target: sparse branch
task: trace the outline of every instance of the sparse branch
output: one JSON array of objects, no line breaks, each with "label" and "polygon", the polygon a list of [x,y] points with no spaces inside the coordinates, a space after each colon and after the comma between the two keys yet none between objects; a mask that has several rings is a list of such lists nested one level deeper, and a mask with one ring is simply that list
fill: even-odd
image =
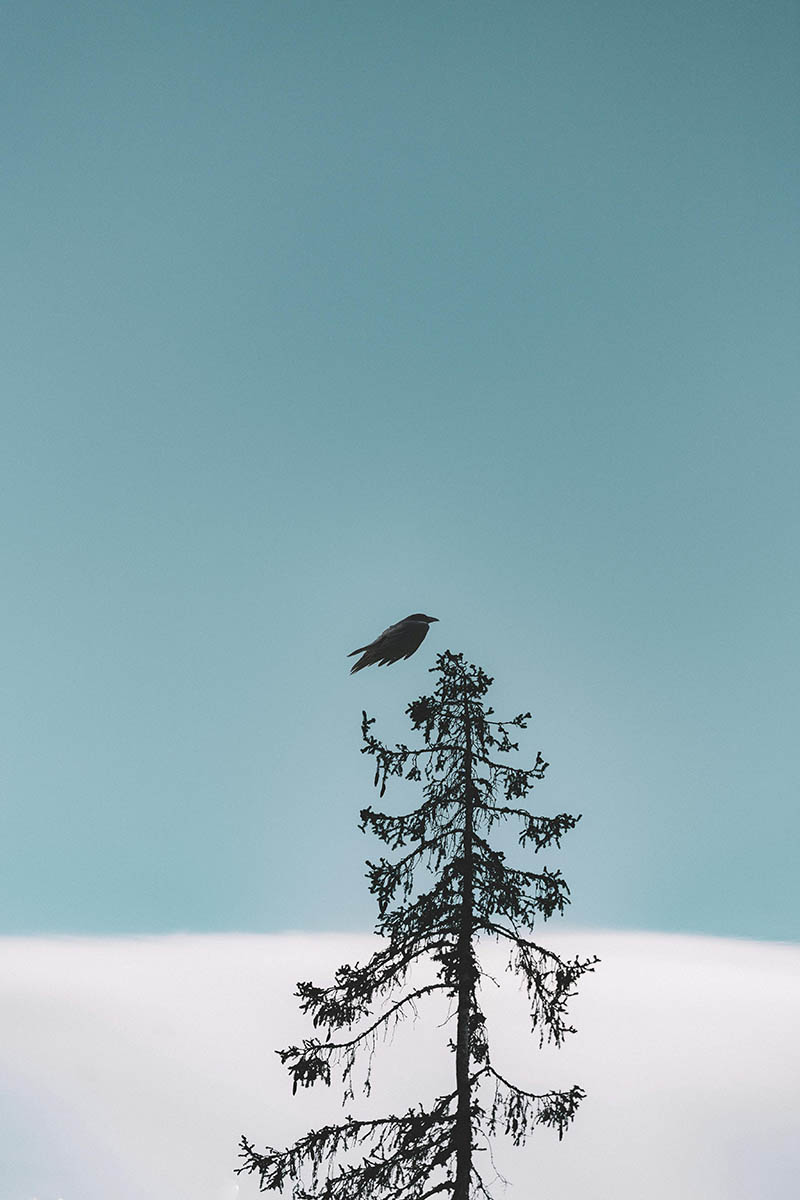
[{"label": "sparse branch", "polygon": [[574,828],[581,819],[580,815],[575,816],[563,813],[553,817],[538,816],[522,808],[503,806],[483,802],[480,808],[496,820],[511,817],[518,817],[524,824],[519,836],[519,844],[524,845],[530,843],[538,851],[552,844],[560,848],[562,835]]},{"label": "sparse branch", "polygon": [[323,989],[310,982],[298,982],[296,995],[301,999],[301,1011],[312,1013],[314,1027],[327,1026],[332,1029],[349,1027],[369,1013],[376,998],[383,996],[402,984],[414,963],[425,956],[435,954],[448,940],[436,936],[434,930],[421,930],[404,940],[400,939],[377,952],[365,965],[345,964],[336,970],[334,985]]},{"label": "sparse branch", "polygon": [[580,1102],[585,1096],[584,1090],[576,1084],[567,1091],[551,1091],[539,1094],[526,1091],[509,1082],[491,1066],[486,1066],[486,1074],[495,1081],[495,1093],[489,1114],[488,1125],[490,1134],[499,1131],[511,1137],[515,1145],[521,1145],[536,1125],[545,1125],[556,1129],[560,1141],[573,1118]]},{"label": "sparse branch", "polygon": [[294,1081],[293,1092],[300,1086],[309,1087],[318,1080],[330,1084],[330,1062],[351,1051],[379,1030],[388,1028],[392,1022],[397,1023],[405,1014],[404,1009],[410,1008],[416,1013],[415,1005],[417,1001],[437,991],[445,990],[445,984],[435,983],[418,988],[407,994],[391,1006],[372,1023],[352,1038],[342,1042],[322,1041],[315,1039],[305,1040],[302,1049],[294,1046],[277,1052],[282,1062],[288,1069]]},{"label": "sparse branch", "polygon": [[452,813],[448,819],[447,813],[452,808],[452,794],[449,790],[432,785],[426,788],[427,799],[419,808],[410,813],[392,816],[366,808],[361,811],[361,832],[369,830],[393,849],[397,849],[412,841],[424,839],[432,831],[432,839],[437,838],[453,819]]}]

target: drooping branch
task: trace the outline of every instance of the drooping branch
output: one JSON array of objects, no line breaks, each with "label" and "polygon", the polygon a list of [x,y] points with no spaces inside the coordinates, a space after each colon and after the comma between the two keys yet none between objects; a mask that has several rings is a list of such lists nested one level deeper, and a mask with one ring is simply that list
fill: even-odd
[{"label": "drooping branch", "polygon": [[490,1134],[500,1132],[510,1137],[515,1145],[522,1145],[537,1125],[555,1128],[560,1141],[573,1119],[580,1101],[586,1096],[584,1090],[576,1084],[567,1091],[552,1091],[540,1094],[528,1092],[512,1084],[487,1064],[485,1074],[495,1082],[494,1094],[488,1116],[487,1127]]}]

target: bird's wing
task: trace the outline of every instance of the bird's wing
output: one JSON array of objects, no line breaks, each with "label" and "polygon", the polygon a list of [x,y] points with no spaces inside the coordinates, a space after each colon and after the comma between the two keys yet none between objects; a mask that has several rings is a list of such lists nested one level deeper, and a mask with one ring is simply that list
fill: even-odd
[{"label": "bird's wing", "polygon": [[[403,655],[403,649],[397,650],[398,641],[402,639],[397,626],[391,626],[370,644],[362,647],[362,656],[351,669],[351,674],[375,663],[383,664],[396,661]],[[360,651],[353,651],[354,655]]]},{"label": "bird's wing", "polygon": [[404,656],[406,659],[413,655],[422,643],[428,633],[429,627],[425,622],[414,622],[409,625],[409,630],[407,638],[408,651]]},{"label": "bird's wing", "polygon": [[380,654],[381,661],[380,665],[397,662],[402,658],[408,658],[418,649],[427,632],[428,628],[427,623],[404,621],[393,627],[387,632],[387,636],[381,638],[375,649],[376,654]]},{"label": "bird's wing", "polygon": [[397,633],[406,623],[402,621],[388,627],[371,642],[349,653],[347,657],[351,657],[357,654],[366,651],[377,649],[385,644],[390,645]]},{"label": "bird's wing", "polygon": [[393,652],[407,644],[409,636],[409,631],[414,625],[404,621],[388,627],[373,644],[377,649]]}]

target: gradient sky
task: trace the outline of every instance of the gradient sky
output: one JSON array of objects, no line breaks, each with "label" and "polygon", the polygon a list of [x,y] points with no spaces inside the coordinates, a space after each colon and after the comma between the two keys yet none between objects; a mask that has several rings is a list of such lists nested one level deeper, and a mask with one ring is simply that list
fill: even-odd
[{"label": "gradient sky", "polygon": [[[800,18],[795,3],[705,2],[401,3],[7,3],[0,47],[5,182],[0,197],[2,260],[2,573],[0,932],[369,929],[374,915],[361,864],[376,849],[357,831],[358,809],[373,800],[370,765],[359,757],[359,712],[367,707],[386,736],[405,736],[404,704],[427,688],[436,651],[460,650],[495,676],[499,712],[534,711],[526,753],[542,749],[552,766],[536,807],[585,814],[560,856],[580,924],[788,939],[797,937],[798,509],[798,195]],[[346,652],[418,608],[441,618],[415,659],[349,678]],[[387,804],[411,806],[411,790],[388,792]]]}]

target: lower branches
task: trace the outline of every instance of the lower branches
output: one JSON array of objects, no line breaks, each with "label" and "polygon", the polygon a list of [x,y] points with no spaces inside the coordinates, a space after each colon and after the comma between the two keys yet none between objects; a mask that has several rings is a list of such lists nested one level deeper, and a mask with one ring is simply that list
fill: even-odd
[{"label": "lower branches", "polygon": [[[431,1110],[412,1109],[402,1115],[364,1121],[349,1118],[342,1124],[310,1132],[285,1151],[268,1147],[260,1153],[244,1136],[241,1141],[241,1164],[236,1173],[258,1175],[260,1190],[285,1193],[288,1187],[294,1200],[425,1200],[436,1195],[454,1195],[457,1133],[455,1091],[438,1099]],[[474,1098],[470,1114],[472,1139],[490,1138],[499,1133],[510,1138],[515,1146],[521,1146],[538,1125],[554,1129],[561,1140],[586,1093],[577,1084],[568,1090],[536,1094],[516,1087],[487,1063],[469,1077],[477,1093],[486,1084],[490,1090],[485,1102]],[[483,1181],[473,1165],[471,1172],[473,1195],[489,1197]],[[351,1160],[360,1150],[363,1156],[357,1161]]]},{"label": "lower branches", "polygon": [[[308,1134],[286,1150],[281,1151],[268,1147],[260,1154],[244,1136],[241,1142],[241,1157],[245,1160],[236,1173],[258,1175],[261,1191],[283,1191],[288,1185],[295,1200],[354,1200],[376,1198],[389,1200],[423,1200],[436,1176],[446,1174],[451,1155],[455,1115],[452,1109],[454,1092],[438,1099],[432,1110],[413,1109],[404,1114],[371,1121],[357,1121],[351,1118],[340,1126],[328,1126]],[[366,1143],[367,1151],[358,1162],[341,1162]]]}]

